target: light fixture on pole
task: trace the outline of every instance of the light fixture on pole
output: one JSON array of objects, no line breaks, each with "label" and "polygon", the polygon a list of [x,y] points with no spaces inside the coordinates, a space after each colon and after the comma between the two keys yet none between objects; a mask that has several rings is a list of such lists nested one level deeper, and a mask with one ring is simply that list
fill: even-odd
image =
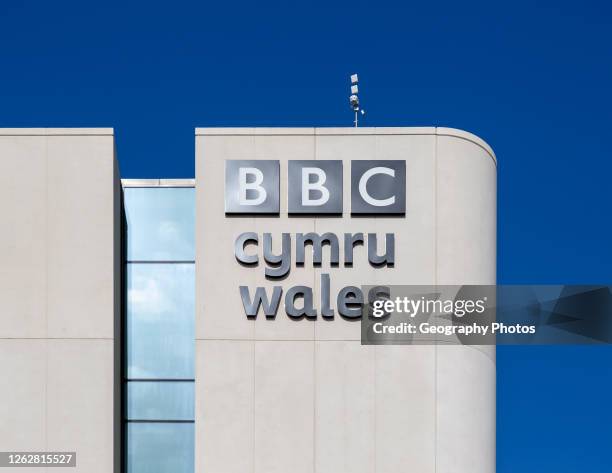
[{"label": "light fixture on pole", "polygon": [[358,117],[359,113],[365,116],[365,111],[360,108],[358,93],[359,92],[358,85],[358,75],[353,73],[350,77],[351,81],[351,94],[349,98],[350,105],[355,114],[354,123],[355,127],[358,127]]}]

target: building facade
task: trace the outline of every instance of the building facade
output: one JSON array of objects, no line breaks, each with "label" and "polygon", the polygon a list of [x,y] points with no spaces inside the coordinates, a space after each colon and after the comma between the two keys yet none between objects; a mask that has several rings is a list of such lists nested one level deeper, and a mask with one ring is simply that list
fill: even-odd
[{"label": "building facade", "polygon": [[[402,285],[495,284],[496,265],[496,160],[488,145],[470,133],[442,128],[196,128],[196,180],[119,180],[112,130],[1,130],[0,135],[0,207],[6,229],[0,236],[0,318],[1,375],[17,388],[0,392],[0,443],[6,451],[77,451],[77,467],[66,471],[228,472],[493,472],[495,468],[495,348],[450,346],[368,346],[361,343],[359,319],[344,314],[340,306],[345,289],[375,284]],[[391,212],[373,208],[387,201],[367,181],[388,192],[384,179],[395,182],[404,179]],[[279,308],[267,314],[264,307],[248,312],[258,287],[269,297],[280,290]],[[300,242],[306,236],[338,235],[339,263],[333,262],[333,245],[323,244],[319,263],[315,244]],[[303,208],[305,187],[328,197],[326,208]],[[232,189],[234,164],[248,173],[243,195]],[[368,251],[375,240],[375,257],[394,247],[394,260],[372,265]],[[363,244],[351,245],[352,260],[346,260],[346,235],[364,235]],[[255,203],[263,188],[268,188],[261,213],[239,205]],[[306,305],[305,293],[312,296],[313,310],[303,317],[291,312]],[[271,174],[277,186],[267,187]]]},{"label": "building facade", "polygon": [[[121,436],[120,341],[122,285],[121,236],[121,185],[114,150],[113,131],[106,129],[0,129],[0,213],[2,217],[0,240],[0,369],[3,382],[0,392],[0,443],[3,451],[77,451],[77,467],[65,471],[102,472],[117,471],[120,466]],[[40,471],[39,467],[18,467],[17,472]]]}]

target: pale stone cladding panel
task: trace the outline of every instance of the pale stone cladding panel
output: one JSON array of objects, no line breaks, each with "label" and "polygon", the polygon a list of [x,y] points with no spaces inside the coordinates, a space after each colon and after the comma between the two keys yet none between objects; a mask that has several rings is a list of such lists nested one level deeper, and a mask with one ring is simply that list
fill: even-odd
[{"label": "pale stone cladding panel", "polygon": [[0,443],[5,451],[77,451],[77,467],[69,470],[89,473],[118,471],[120,457],[119,356],[121,283],[120,238],[120,185],[112,129],[0,129],[0,214],[3,222],[0,238],[0,375],[4,381],[0,396]]},{"label": "pale stone cladding panel", "polygon": [[[361,346],[359,323],[341,318],[291,321],[280,307],[275,320],[267,320],[261,313],[252,321],[245,316],[237,286],[271,286],[279,284],[285,289],[298,284],[313,287],[315,304],[319,306],[321,273],[330,274],[332,299],[342,286],[374,284],[450,284],[495,283],[496,167],[494,154],[480,138],[454,129],[424,128],[218,128],[196,129],[196,471],[215,473],[249,472],[388,473],[399,471],[489,473],[495,470],[495,378],[494,349],[418,346]],[[241,266],[234,257],[234,241],[240,232],[272,233],[277,245],[281,233],[332,232],[396,233],[396,262],[393,268],[373,269],[367,262],[366,246],[356,248],[354,267],[332,267],[324,260],[322,267],[295,266],[295,246],[290,276],[279,282],[264,279],[262,263],[256,268]],[[406,215],[401,217],[358,218],[350,215],[350,160],[384,160],[406,160]],[[280,216],[226,216],[224,212],[224,166],[228,159],[264,159],[280,161]],[[312,218],[287,215],[287,176],[288,160],[343,160],[343,215]]]}]

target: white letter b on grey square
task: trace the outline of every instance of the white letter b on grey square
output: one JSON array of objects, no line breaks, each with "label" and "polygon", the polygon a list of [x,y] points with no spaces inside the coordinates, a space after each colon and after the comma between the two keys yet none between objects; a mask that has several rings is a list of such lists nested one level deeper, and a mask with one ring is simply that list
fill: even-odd
[{"label": "white letter b on grey square", "polygon": [[279,161],[275,160],[226,160],[225,173],[225,213],[230,214],[279,214]]}]

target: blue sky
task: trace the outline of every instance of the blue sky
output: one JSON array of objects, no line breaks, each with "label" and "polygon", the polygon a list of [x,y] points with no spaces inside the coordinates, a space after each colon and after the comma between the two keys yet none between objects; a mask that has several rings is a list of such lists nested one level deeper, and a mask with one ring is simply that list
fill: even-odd
[{"label": "blue sky", "polygon": [[[375,126],[451,126],[477,133],[495,149],[499,162],[499,208],[498,281],[506,283],[612,283],[612,209],[610,133],[612,122],[612,5],[606,1],[424,2],[183,2],[87,1],[5,1],[0,12],[0,126],[111,126],[115,128],[122,177],[193,177],[194,126],[350,125],[352,117],[347,105],[347,82],[350,72],[360,73],[363,104],[368,112],[363,124]],[[502,473],[526,472],[612,472],[612,458],[603,452],[612,444],[612,347],[503,347],[498,350],[498,471]]]}]

